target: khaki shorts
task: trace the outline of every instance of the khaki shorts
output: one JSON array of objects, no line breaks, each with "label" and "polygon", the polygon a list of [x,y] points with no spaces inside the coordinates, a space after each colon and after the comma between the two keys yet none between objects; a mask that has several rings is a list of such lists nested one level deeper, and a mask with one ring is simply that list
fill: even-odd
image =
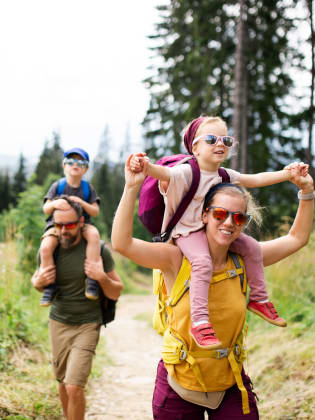
[{"label": "khaki shorts", "polygon": [[64,324],[51,319],[49,321],[49,328],[52,351],[53,371],[58,382],[85,387],[92,368],[92,361],[99,338],[101,325],[96,323],[90,323],[79,325],[74,325]]}]

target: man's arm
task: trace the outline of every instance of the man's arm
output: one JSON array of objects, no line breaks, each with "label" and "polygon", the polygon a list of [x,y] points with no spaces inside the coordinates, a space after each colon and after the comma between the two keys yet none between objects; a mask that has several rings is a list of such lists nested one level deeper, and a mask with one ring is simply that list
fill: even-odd
[{"label": "man's arm", "polygon": [[123,287],[122,281],[119,276],[115,270],[110,271],[105,273],[103,265],[103,261],[101,257],[100,257],[97,263],[86,259],[85,262],[85,271],[86,275],[94,280],[98,281],[98,282],[104,293],[109,299],[117,300],[121,294]]}]

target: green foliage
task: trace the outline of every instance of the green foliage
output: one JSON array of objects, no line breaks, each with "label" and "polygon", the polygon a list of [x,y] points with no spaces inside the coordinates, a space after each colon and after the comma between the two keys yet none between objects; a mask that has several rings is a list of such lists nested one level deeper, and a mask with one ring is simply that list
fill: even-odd
[{"label": "green foliage", "polygon": [[[315,276],[313,260],[315,249],[315,231],[311,236],[309,244],[297,253],[283,260],[278,263],[266,268],[267,284],[267,288],[271,299],[278,311],[280,316],[286,319],[291,327],[294,323],[294,328],[299,335],[304,334],[310,331],[315,321]],[[263,322],[260,317],[250,314],[250,323],[258,327]]]},{"label": "green foliage", "polygon": [[[17,239],[18,257],[18,266],[20,270],[26,274],[32,274],[37,264],[37,253],[40,243],[40,239],[45,226],[44,215],[42,211],[43,188],[30,182],[27,187],[26,191],[20,193],[17,206],[4,213],[0,222],[0,236],[2,240],[9,237]],[[29,286],[25,286],[25,293],[28,292]]]}]

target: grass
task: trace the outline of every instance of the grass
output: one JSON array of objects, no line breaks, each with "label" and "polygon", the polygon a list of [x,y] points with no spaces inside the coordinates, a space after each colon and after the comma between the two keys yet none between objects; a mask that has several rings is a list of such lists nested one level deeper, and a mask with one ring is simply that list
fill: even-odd
[{"label": "grass", "polygon": [[115,261],[115,269],[119,274],[122,280],[124,288],[123,289],[123,294],[128,294],[143,295],[152,293],[152,274],[151,270],[139,271],[139,267],[134,263],[126,258],[122,256],[117,253],[113,253]]},{"label": "grass", "polygon": [[15,247],[13,243],[1,244],[0,253],[1,264],[0,285],[0,386],[1,390],[0,399],[0,419],[60,419],[60,409],[56,406],[57,392],[56,384],[52,379],[48,348],[47,319],[47,310],[39,306],[39,294],[30,286],[30,279],[24,278],[22,274],[17,271],[15,265],[17,260]]},{"label": "grass", "polygon": [[[11,242],[0,243],[0,389],[0,419],[13,420],[28,420],[32,419],[41,420],[53,420],[61,418],[61,410],[58,397],[57,384],[53,377],[50,358],[50,348],[48,336],[48,313],[49,309],[40,307],[39,303],[40,295],[31,285],[29,277],[25,277],[16,269],[17,253],[15,244]],[[126,259],[115,255],[116,269],[124,281],[125,288],[124,292],[138,294],[151,292],[151,278],[142,272],[137,272],[135,264],[130,264]],[[101,335],[91,373],[91,379],[97,380],[102,374],[104,363],[111,364],[111,360],[107,357],[105,349],[105,338]]]},{"label": "grass", "polygon": [[259,407],[261,418],[271,420],[298,420],[315,418],[315,376],[314,371],[315,359],[314,354],[315,332],[313,327],[315,319],[315,272],[313,263],[315,248],[315,234],[313,233],[308,246],[286,259],[266,269],[268,288],[270,296],[280,315],[288,321],[287,329],[272,326],[250,312],[248,318],[250,328],[248,338],[248,369],[255,386],[255,390],[260,398]]}]

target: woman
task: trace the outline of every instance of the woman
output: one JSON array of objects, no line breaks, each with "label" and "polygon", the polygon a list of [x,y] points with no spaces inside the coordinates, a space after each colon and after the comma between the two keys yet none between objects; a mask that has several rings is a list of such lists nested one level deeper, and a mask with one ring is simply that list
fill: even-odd
[{"label": "woman", "polygon": [[[246,221],[246,215],[249,210],[249,195],[239,187],[232,184],[219,184],[207,194],[203,216],[210,253],[213,261],[214,275],[212,279],[209,305],[212,305],[212,321],[224,346],[223,350],[198,351],[190,335],[187,319],[189,319],[189,299],[186,294],[173,309],[172,315],[169,319],[169,334],[164,334],[164,340],[171,340],[175,337],[185,342],[183,357],[175,360],[167,357],[167,346],[173,346],[170,342],[165,343],[162,353],[164,361],[159,363],[153,400],[153,412],[155,420],[186,419],[202,420],[206,410],[211,420],[236,419],[258,420],[258,414],[255,398],[251,388],[250,380],[245,374],[242,367],[242,346],[241,341],[246,309],[246,300],[239,282],[240,276],[231,276],[223,281],[213,283],[214,277],[222,278],[222,273],[233,273],[234,264],[228,252],[230,244],[242,233],[242,221]],[[125,172],[126,186],[113,223],[112,242],[114,249],[138,264],[150,268],[158,268],[162,272],[168,295],[172,296],[172,289],[184,269],[185,261],[179,248],[171,244],[161,243],[149,243],[132,237],[132,230],[134,209],[138,192],[146,175],[146,166],[141,173],[133,173],[130,168],[130,157],[126,163]],[[312,226],[314,201],[314,188],[312,178],[308,175],[304,177],[300,175],[300,170],[297,166],[291,170],[292,180],[300,189],[299,195],[300,203],[293,225],[286,236],[261,243],[265,266],[272,264],[295,252],[307,243]]]}]

